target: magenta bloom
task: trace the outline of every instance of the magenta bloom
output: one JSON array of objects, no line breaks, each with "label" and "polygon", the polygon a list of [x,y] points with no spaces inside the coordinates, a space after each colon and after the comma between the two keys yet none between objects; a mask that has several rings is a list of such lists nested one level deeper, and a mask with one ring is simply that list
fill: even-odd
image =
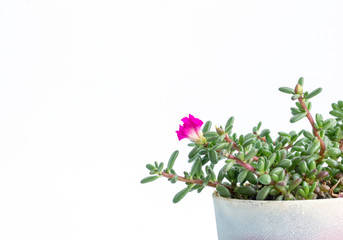
[{"label": "magenta bloom", "polygon": [[185,138],[187,138],[199,144],[203,144],[206,143],[206,140],[201,129],[201,127],[203,123],[200,119],[196,118],[190,114],[188,118],[186,117],[182,119],[183,125],[181,126],[180,124],[178,132],[177,130],[176,132],[179,140],[181,140]]}]

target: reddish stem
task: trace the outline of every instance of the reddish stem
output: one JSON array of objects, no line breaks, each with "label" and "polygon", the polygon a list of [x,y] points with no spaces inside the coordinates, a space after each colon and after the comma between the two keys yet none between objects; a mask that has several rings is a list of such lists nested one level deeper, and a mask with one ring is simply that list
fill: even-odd
[{"label": "reddish stem", "polygon": [[230,154],[229,153],[226,157],[230,159],[234,159],[236,162],[238,164],[245,168],[253,173],[257,172],[256,171],[256,169],[249,164],[244,162],[238,158]]},{"label": "reddish stem", "polygon": [[342,152],[343,150],[343,139],[341,140],[340,141],[340,146],[339,147]]},{"label": "reddish stem", "polygon": [[[170,179],[176,176],[179,178],[176,180],[180,181],[195,184],[199,185],[203,185],[204,181],[199,179],[189,179],[172,174],[164,172],[162,172],[162,176],[166,177],[166,178]],[[230,187],[226,185],[222,184],[219,182],[210,182],[205,186],[208,186],[216,188],[217,185],[221,185],[226,187],[230,192],[233,192],[233,188]]]},{"label": "reddish stem", "polygon": [[284,148],[287,150],[293,146],[290,144]]},{"label": "reddish stem", "polygon": [[321,159],[323,159],[325,154],[326,146],[323,140],[320,136],[318,130],[316,129],[314,121],[312,116],[308,109],[302,96],[301,95],[298,99],[298,100],[302,107],[307,113],[306,116],[308,119],[311,125],[313,130],[313,134],[317,137],[320,142],[320,146],[321,148],[319,154],[321,157]]},{"label": "reddish stem", "polygon": [[265,142],[267,142],[265,137],[262,137],[262,138],[258,136],[257,137],[257,138]]},{"label": "reddish stem", "polygon": [[233,147],[238,151],[239,151],[239,148],[238,148],[236,143],[226,134],[224,140],[229,143],[233,143]]}]

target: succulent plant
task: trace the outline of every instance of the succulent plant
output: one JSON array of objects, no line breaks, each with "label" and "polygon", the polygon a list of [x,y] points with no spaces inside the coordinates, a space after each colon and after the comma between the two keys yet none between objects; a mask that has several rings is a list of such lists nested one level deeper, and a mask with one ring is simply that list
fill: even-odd
[{"label": "succulent plant", "polygon": [[179,152],[173,152],[165,168],[163,163],[146,164],[151,176],[144,178],[141,183],[151,182],[161,177],[167,178],[171,183],[184,182],[187,186],[175,195],[173,202],[177,203],[188,193],[192,191],[200,192],[206,187],[212,187],[216,189],[217,193],[223,197],[239,199],[262,200],[304,200],[343,197],[343,164],[342,160],[343,142],[343,100],[333,104],[330,113],[334,118],[324,119],[321,114],[316,114],[314,118],[310,112],[312,104],[309,100],[319,94],[323,90],[319,87],[310,93],[303,91],[304,79],[300,78],[295,88],[284,87],[278,88],[282,92],[292,95],[291,99],[295,101],[295,106],[291,108],[292,116],[289,122],[294,123],[306,117],[311,125],[311,130],[285,132],[279,131],[276,139],[272,139],[269,128],[261,130],[262,123],[260,121],[249,134],[241,135],[232,132],[235,117],[230,117],[224,126],[215,127],[215,131],[211,131],[212,124],[210,120],[205,123],[191,115],[182,119],[183,123],[177,132],[179,140],[186,138],[192,141],[188,145],[192,148],[188,155],[188,162],[192,164],[190,171],[184,172],[182,176],[178,175],[173,168],[174,164]]}]

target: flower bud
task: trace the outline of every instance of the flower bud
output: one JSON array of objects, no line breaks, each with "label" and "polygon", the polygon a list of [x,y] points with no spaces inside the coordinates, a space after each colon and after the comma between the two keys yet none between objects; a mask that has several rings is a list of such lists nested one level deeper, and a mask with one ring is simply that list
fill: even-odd
[{"label": "flower bud", "polygon": [[226,133],[225,132],[225,131],[219,127],[216,127],[216,131],[218,134],[220,136]]},{"label": "flower bud", "polygon": [[297,94],[302,95],[303,93],[303,89],[301,85],[299,84],[297,84],[295,88],[295,94]]}]

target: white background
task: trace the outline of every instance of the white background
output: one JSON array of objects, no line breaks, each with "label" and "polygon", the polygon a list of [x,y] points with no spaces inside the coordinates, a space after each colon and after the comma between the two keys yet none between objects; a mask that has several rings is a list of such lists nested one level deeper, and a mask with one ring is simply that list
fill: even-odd
[{"label": "white background", "polygon": [[300,76],[305,77],[305,91],[323,87],[323,93],[313,100],[313,113],[320,112],[329,118],[330,103],[342,99],[343,61],[343,3],[339,1],[230,1],[124,0],[120,1],[22,0],[0,0],[0,239],[165,239],[216,239],[216,229],[211,195],[212,189],[205,190],[202,194],[192,193],[176,205],[172,203],[173,195],[185,186],[180,183],[172,185],[164,179],[142,186],[139,181],[148,174],[144,164],[156,161],[168,161],[170,155],[176,148],[181,151],[174,168],[181,173],[191,167],[187,164],[187,139],[179,142],[175,133],[182,118],[190,113],[204,121],[211,119],[217,125],[224,124],[229,116],[236,116],[234,132],[247,133],[261,120],[264,128],[270,128],[273,137],[280,131],[299,130],[310,125],[304,120],[293,125],[289,123],[291,102],[290,97],[276,90],[281,86],[293,87]]}]

